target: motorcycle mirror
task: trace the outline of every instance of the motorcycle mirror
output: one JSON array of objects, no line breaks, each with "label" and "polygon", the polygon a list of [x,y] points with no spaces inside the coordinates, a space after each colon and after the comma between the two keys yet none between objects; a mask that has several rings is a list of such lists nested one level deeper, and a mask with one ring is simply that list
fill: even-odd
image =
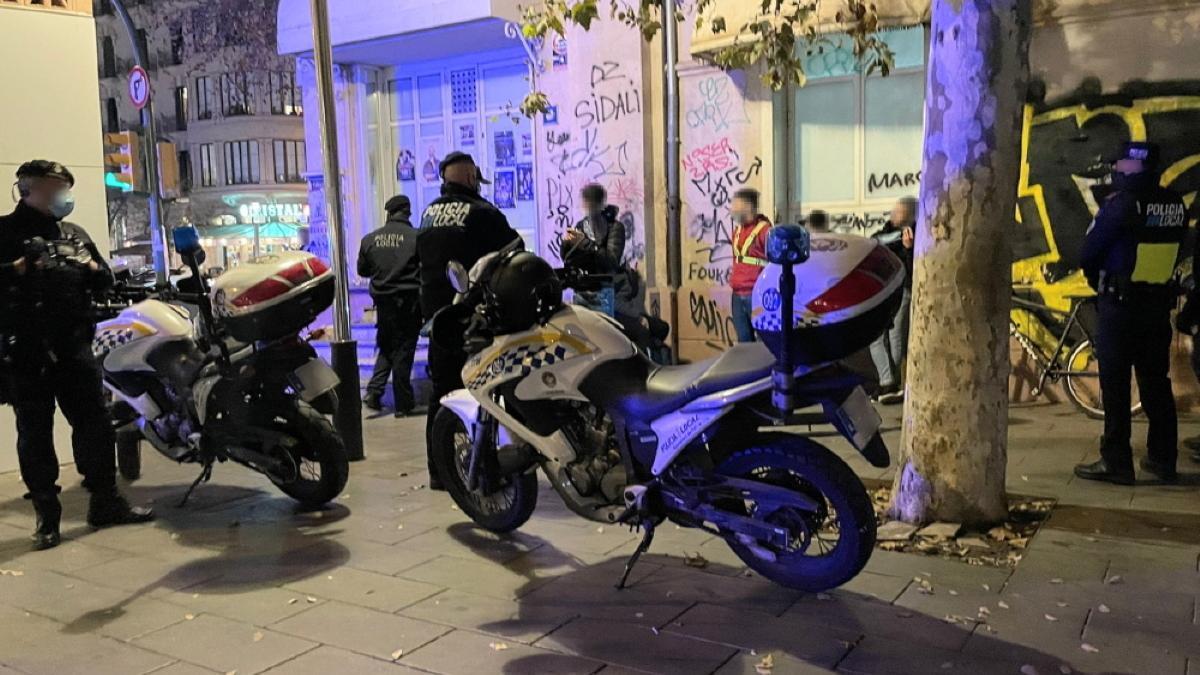
[{"label": "motorcycle mirror", "polygon": [[451,285],[458,294],[466,293],[469,285],[469,278],[468,273],[464,266],[458,261],[452,260],[447,264],[447,277]]},{"label": "motorcycle mirror", "polygon": [[175,227],[172,233],[174,246],[178,254],[182,256],[191,255],[198,251],[202,250],[198,231],[195,227],[189,226]]}]

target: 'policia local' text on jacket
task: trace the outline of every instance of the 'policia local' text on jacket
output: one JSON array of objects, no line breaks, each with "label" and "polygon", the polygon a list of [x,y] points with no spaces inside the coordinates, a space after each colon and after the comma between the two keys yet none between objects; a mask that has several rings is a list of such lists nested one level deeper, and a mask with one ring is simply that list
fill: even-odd
[{"label": "'policia local' text on jacket", "polygon": [[455,293],[446,275],[447,265],[451,260],[456,260],[469,270],[481,257],[503,248],[519,236],[499,209],[467,187],[452,183],[444,183],[440,197],[432,202],[424,211],[417,239],[417,251],[420,262],[422,313],[427,320],[440,309],[452,303]]},{"label": "'policia local' text on jacket", "polygon": [[1124,177],[1117,185],[1117,190],[1103,202],[1086,236],[1080,264],[1091,286],[1105,292],[1115,286],[1131,283],[1135,285],[1162,286],[1171,280],[1187,230],[1187,211],[1182,199],[1174,192],[1158,185],[1158,175],[1147,173]]},{"label": "'policia local' text on jacket", "polygon": [[373,298],[389,297],[401,293],[416,293],[420,288],[420,272],[417,251],[417,231],[406,216],[397,213],[390,216],[384,226],[366,235],[360,248],[357,269],[359,275],[370,280],[370,293]]}]

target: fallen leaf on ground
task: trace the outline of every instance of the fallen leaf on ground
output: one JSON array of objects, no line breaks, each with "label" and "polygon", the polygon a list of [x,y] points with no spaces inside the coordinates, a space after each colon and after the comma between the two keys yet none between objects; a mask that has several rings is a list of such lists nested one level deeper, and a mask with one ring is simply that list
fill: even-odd
[{"label": "fallen leaf on ground", "polygon": [[1063,583],[1063,579],[1059,578],[1052,578],[1048,583],[1053,584],[1057,585]]},{"label": "fallen leaf on ground", "polygon": [[998,601],[998,606],[1003,609],[1008,609],[1010,608],[1009,604],[1004,601]]},{"label": "fallen leaf on ground", "polygon": [[1044,614],[1044,617],[1047,621],[1054,622],[1058,621],[1058,618],[1056,616],[1046,613],[1048,614]]},{"label": "fallen leaf on ground", "polygon": [[1105,583],[1110,585],[1122,583],[1122,577],[1119,575],[1112,575],[1106,579]]},{"label": "fallen leaf on ground", "polygon": [[1059,672],[1063,675],[1070,675],[1074,672],[1069,665],[1065,664],[1060,664],[1058,668]]},{"label": "fallen leaf on ground", "polygon": [[828,601],[833,597],[826,593],[817,593],[816,596],[818,600],[823,601]]},{"label": "fallen leaf on ground", "polygon": [[496,651],[501,651],[509,649],[509,647],[506,643],[500,642],[493,642],[489,644],[490,648]]},{"label": "fallen leaf on ground", "polygon": [[1056,605],[1061,608],[1064,608],[1069,606],[1067,602],[1062,601],[1058,601],[1057,603],[1056,601]]},{"label": "fallen leaf on ground", "polygon": [[1039,675],[1038,670],[1033,665],[1027,664],[1020,667],[1020,672],[1024,675]]},{"label": "fallen leaf on ground", "polygon": [[265,637],[263,632],[258,631],[253,634],[253,641],[258,642],[262,641]]},{"label": "fallen leaf on ground", "polygon": [[403,655],[404,651],[403,649],[397,649],[391,653],[391,660],[395,661],[400,659]]},{"label": "fallen leaf on ground", "polygon": [[184,615],[185,620],[191,621],[195,618],[194,614],[189,613]]},{"label": "fallen leaf on ground", "polygon": [[982,588],[986,591],[989,591],[990,593],[990,585],[985,583],[986,584],[982,584]]},{"label": "fallen leaf on ground", "polygon": [[294,598],[290,598],[292,599],[289,599],[287,604],[289,605],[293,605],[297,603],[299,599]]},{"label": "fallen leaf on ground", "polygon": [[697,552],[693,555],[686,552],[684,554],[684,561],[686,566],[701,569],[706,568],[710,562]]},{"label": "fallen leaf on ground", "polygon": [[1111,610],[1108,606],[1104,604],[1100,604],[1097,609],[1101,613],[1107,614],[1111,612]]},{"label": "fallen leaf on ground", "polygon": [[309,597],[306,597],[306,601],[310,604],[313,604],[317,602],[317,598],[311,596],[307,596]]},{"label": "fallen leaf on ground", "polygon": [[915,536],[922,537],[926,537],[948,539],[954,538],[962,528],[962,523],[940,522],[936,522],[917,531]]},{"label": "fallen leaf on ground", "polygon": [[954,590],[955,589],[951,589],[947,592],[952,596],[957,596],[959,595],[958,591]]},{"label": "fallen leaf on ground", "polygon": [[756,665],[754,670],[761,675],[765,675],[771,672],[774,667],[774,663],[773,654],[766,654]]},{"label": "fallen leaf on ground", "polygon": [[1098,648],[1088,643],[1081,643],[1081,649],[1086,652],[1091,653],[1099,653],[1100,651]]}]

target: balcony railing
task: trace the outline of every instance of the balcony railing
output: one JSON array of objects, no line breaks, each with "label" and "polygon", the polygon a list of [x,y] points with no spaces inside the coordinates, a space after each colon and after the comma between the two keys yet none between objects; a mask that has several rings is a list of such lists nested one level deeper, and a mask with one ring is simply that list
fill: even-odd
[{"label": "balcony railing", "polygon": [[38,9],[54,10],[92,15],[92,0],[0,0],[0,7],[9,6],[17,6]]}]

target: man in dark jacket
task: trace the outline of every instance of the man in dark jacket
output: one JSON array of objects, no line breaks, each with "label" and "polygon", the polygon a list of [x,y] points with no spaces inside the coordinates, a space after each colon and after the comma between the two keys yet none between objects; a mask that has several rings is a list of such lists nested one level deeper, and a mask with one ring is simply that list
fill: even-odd
[{"label": "man in dark jacket", "polygon": [[[439,311],[453,302],[455,292],[447,277],[447,266],[451,260],[457,261],[469,270],[477,261],[490,253],[498,251],[521,237],[511,227],[502,212],[479,194],[479,186],[486,182],[471,155],[454,150],[446,156],[438,166],[443,182],[440,197],[432,202],[423,213],[417,243],[421,280],[420,300],[423,317],[428,321]],[[466,362],[466,354],[460,350],[444,349],[431,339],[428,354],[431,389],[427,420],[427,443],[431,489],[444,489],[432,460],[432,428],[442,397],[463,386],[461,372]]]},{"label": "man in dark jacket", "polygon": [[580,192],[586,215],[572,229],[565,233],[562,245],[562,257],[565,264],[577,267],[591,274],[608,275],[613,278],[613,286],[600,292],[588,291],[576,293],[577,302],[592,309],[615,315],[617,295],[621,293],[628,294],[629,290],[623,263],[627,236],[624,224],[617,219],[618,211],[615,206],[606,205],[606,191],[599,184],[589,184]]},{"label": "man in dark jacket", "polygon": [[75,464],[91,497],[86,521],[95,528],[150,521],[150,511],[131,507],[116,487],[115,438],[103,398],[101,372],[90,348],[95,328],[90,294],[111,284],[112,274],[87,233],[77,225],[62,220],[73,211],[73,175],[58,162],[35,160],[22,165],[16,172],[20,201],[11,215],[0,217],[0,348],[3,352],[7,399],[14,406],[17,428],[17,445],[21,474],[38,517],[34,538],[36,549],[54,548],[60,541],[59,465],[53,442],[53,424],[56,401],[72,428],[72,442]]},{"label": "man in dark jacket", "polygon": [[384,226],[368,234],[362,241],[358,261],[358,275],[370,279],[370,294],[375,304],[378,352],[372,376],[367,386],[366,407],[378,411],[383,407],[381,401],[391,373],[396,417],[404,417],[412,412],[415,402],[410,376],[420,331],[423,323],[420,305],[420,270],[416,250],[417,230],[411,226],[411,202],[407,196],[397,194],[386,203],[387,220]]},{"label": "man in dark jacket", "polygon": [[905,359],[909,326],[913,272],[914,225],[917,214],[917,200],[910,197],[899,200],[893,207],[887,224],[874,237],[901,259],[905,269],[904,291],[900,305],[889,329],[871,345],[870,350],[879,375],[879,401],[886,404],[903,402],[901,365]]},{"label": "man in dark jacket", "polygon": [[1178,426],[1169,369],[1172,334],[1170,318],[1177,296],[1174,274],[1179,253],[1187,231],[1187,212],[1180,195],[1159,185],[1158,150],[1155,144],[1134,142],[1126,144],[1122,157],[1114,163],[1113,192],[1105,199],[1086,235],[1080,264],[1089,283],[1097,292],[1098,326],[1095,345],[1105,415],[1099,462],[1077,465],[1074,473],[1080,478],[1132,485],[1135,479],[1131,445],[1131,372],[1135,373],[1143,406],[1148,420],[1147,457],[1139,464],[1142,470],[1168,483],[1176,480]]}]

